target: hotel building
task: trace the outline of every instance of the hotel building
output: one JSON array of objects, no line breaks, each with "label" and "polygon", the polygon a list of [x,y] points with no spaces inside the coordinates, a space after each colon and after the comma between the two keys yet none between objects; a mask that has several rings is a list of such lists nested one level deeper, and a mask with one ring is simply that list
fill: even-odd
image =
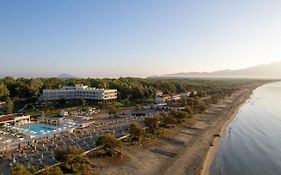
[{"label": "hotel building", "polygon": [[78,84],[74,86],[64,86],[60,89],[45,89],[39,99],[39,101],[51,101],[63,99],[68,100],[81,99],[94,100],[98,102],[104,102],[102,103],[112,102],[116,100],[117,98],[117,90],[115,89],[101,89],[88,87],[81,84]]}]

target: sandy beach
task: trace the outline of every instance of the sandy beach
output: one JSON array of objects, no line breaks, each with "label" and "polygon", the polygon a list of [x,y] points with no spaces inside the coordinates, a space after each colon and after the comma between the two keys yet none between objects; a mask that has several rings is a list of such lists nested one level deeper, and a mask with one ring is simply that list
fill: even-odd
[{"label": "sandy beach", "polygon": [[196,123],[195,125],[191,126],[184,124],[175,128],[167,130],[165,136],[155,139],[154,144],[143,146],[134,146],[126,147],[126,153],[129,159],[117,165],[108,165],[107,163],[97,162],[97,174],[114,175],[114,174],[131,175],[181,175],[208,175],[210,166],[222,139],[226,128],[236,115],[240,108],[250,96],[252,92],[258,85],[245,88],[234,93],[230,96],[219,102],[218,104],[212,105],[202,114],[194,116]]},{"label": "sandy beach", "polygon": [[212,164],[212,162],[216,154],[220,147],[221,142],[224,137],[224,136],[227,131],[229,125],[234,119],[238,113],[240,109],[240,107],[245,103],[241,103],[237,108],[235,112],[231,115],[227,121],[226,121],[221,130],[218,134],[221,136],[219,137],[215,137],[213,142],[214,146],[209,149],[204,162],[201,173],[199,174],[204,175],[209,175],[209,170]]}]

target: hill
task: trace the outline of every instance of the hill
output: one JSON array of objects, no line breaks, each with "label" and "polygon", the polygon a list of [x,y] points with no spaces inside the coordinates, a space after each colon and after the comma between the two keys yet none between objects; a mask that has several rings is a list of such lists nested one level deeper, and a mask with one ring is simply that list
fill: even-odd
[{"label": "hill", "polygon": [[169,74],[158,76],[158,78],[247,78],[276,79],[281,79],[281,61],[269,64],[255,66],[243,69],[233,70],[223,70],[211,72],[184,72],[172,74]]}]

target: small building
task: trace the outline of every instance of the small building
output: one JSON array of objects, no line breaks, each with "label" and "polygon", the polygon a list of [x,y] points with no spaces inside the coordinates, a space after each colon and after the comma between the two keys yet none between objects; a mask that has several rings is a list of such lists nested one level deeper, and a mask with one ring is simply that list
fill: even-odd
[{"label": "small building", "polygon": [[191,92],[186,92],[184,93],[180,93],[181,98],[188,97],[192,96],[191,95]]},{"label": "small building", "polygon": [[170,95],[164,95],[160,96],[157,96],[155,99],[155,103],[158,104],[162,104],[167,102],[170,101],[171,97]]},{"label": "small building", "polygon": [[171,101],[177,101],[181,100],[181,96],[178,94],[171,94],[171,99],[170,97]]},{"label": "small building", "polygon": [[159,90],[157,90],[155,94],[156,98],[158,96],[162,96],[163,94],[163,92]]},{"label": "small building", "polygon": [[6,124],[19,125],[23,124],[30,123],[30,115],[26,115],[17,113],[13,114],[3,115],[0,116],[0,126],[2,123],[2,125]]},{"label": "small building", "polygon": [[155,99],[155,103],[158,104],[162,104],[173,101],[175,102],[176,101],[180,101],[181,99],[181,95],[179,94],[167,94],[160,96],[156,96]]}]

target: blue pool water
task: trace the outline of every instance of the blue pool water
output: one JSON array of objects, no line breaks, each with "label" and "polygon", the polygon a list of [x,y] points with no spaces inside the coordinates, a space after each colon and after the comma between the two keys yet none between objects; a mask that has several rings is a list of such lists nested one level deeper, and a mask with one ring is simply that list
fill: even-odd
[{"label": "blue pool water", "polygon": [[53,133],[56,132],[56,129],[42,124],[30,124],[32,125],[27,125],[19,127],[20,128],[24,129],[24,130],[29,132],[29,133],[33,135],[40,136]]}]

